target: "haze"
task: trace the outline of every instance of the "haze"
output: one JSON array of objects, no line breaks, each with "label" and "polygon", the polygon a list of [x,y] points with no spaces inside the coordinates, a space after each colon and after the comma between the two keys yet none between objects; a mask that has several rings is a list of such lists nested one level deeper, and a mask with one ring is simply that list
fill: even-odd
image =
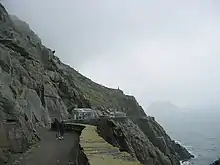
[{"label": "haze", "polygon": [[216,0],[186,0],[182,1],[174,0],[132,0],[67,0],[63,1],[53,0],[21,0],[17,1],[13,0],[4,0],[3,3],[9,12],[16,15],[21,19],[29,23],[29,24],[41,38],[44,44],[51,48],[56,50],[56,54],[64,62],[70,65],[88,77],[97,82],[113,88],[120,87],[125,93],[135,95],[138,100],[145,108],[152,102],[159,100],[170,101],[175,104],[180,106],[203,105],[215,105],[220,103],[220,51],[219,47],[220,39],[220,1]]}]

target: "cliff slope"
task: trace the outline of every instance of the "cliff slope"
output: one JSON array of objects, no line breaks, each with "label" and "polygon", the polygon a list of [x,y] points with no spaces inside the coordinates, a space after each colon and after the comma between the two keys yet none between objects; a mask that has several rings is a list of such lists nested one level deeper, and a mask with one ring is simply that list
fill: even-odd
[{"label": "cliff slope", "polygon": [[94,126],[86,125],[86,127],[82,132],[81,136],[80,141],[81,146],[84,148],[84,151],[87,156],[89,160],[90,164],[99,165],[104,165],[102,164],[109,165],[113,164],[116,165],[141,165],[140,162],[133,158],[129,153],[125,152],[120,152],[120,150],[116,147],[114,147],[106,142],[106,141],[97,134],[96,127]]},{"label": "cliff slope", "polygon": [[219,159],[214,162],[215,163],[209,164],[212,165],[220,165],[220,159]]},{"label": "cliff slope", "polygon": [[[163,165],[174,165],[179,164],[180,159],[184,160],[192,157],[184,148],[176,145],[156,122],[147,117],[142,108],[133,96],[125,95],[122,91],[115,89],[111,89],[98,84],[85,77],[69,66],[64,64],[54,55],[55,51],[50,50],[44,46],[39,38],[29,27],[26,23],[20,20],[15,16],[9,16],[4,7],[0,3],[0,130],[1,134],[0,145],[0,162],[7,162],[7,153],[21,153],[27,150],[29,146],[37,142],[39,139],[37,128],[46,126],[51,122],[51,118],[56,117],[68,118],[73,107],[95,107],[104,112],[108,110],[116,110],[125,112],[127,115],[137,117],[146,117],[146,120],[141,121],[136,118],[135,120],[117,121],[111,121],[103,126],[107,128],[115,130],[115,128],[126,136],[126,145],[125,150],[138,159],[142,164]],[[100,128],[100,134],[107,136],[104,130]],[[121,138],[119,137],[110,135],[110,137]],[[122,148],[118,144],[117,147]]]}]

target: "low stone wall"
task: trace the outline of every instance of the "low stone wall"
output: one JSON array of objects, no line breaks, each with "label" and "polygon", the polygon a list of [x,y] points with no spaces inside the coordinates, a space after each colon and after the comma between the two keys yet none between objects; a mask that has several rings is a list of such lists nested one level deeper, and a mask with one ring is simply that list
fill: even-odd
[{"label": "low stone wall", "polygon": [[[73,132],[73,131],[79,134],[80,136],[82,131],[85,127],[85,126],[81,124],[77,123],[72,123],[68,122],[70,123],[64,123],[64,128],[65,132]],[[56,124],[55,123],[51,123],[51,130],[56,130]]]},{"label": "low stone wall", "polygon": [[[86,154],[85,154],[83,149],[80,144],[80,138],[81,134],[85,127],[86,126],[74,123],[65,123],[65,131],[70,132],[74,131],[75,132],[78,134],[78,138],[77,138],[75,146],[73,146],[71,153],[71,159],[69,164],[72,165],[90,165],[89,161]],[[55,129],[53,124],[53,128],[51,129]]]}]

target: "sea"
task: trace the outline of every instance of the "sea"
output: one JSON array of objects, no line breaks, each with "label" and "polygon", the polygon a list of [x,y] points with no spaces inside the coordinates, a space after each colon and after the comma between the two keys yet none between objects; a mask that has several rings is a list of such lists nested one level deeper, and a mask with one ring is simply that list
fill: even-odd
[{"label": "sea", "polygon": [[188,151],[192,153],[195,157],[195,158],[181,164],[188,165],[208,165],[216,160],[220,157],[220,109],[203,109],[201,110],[194,110],[186,112],[175,114],[168,116],[164,117],[159,117],[155,116],[157,121],[161,124],[166,131],[171,137],[171,138],[175,140],[181,144],[188,149]]}]

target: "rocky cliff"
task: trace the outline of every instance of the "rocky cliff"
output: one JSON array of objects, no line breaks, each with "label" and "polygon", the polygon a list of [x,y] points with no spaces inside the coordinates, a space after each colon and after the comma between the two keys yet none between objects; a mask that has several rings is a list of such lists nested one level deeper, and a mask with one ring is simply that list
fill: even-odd
[{"label": "rocky cliff", "polygon": [[[51,118],[56,117],[68,118],[73,107],[95,107],[103,112],[116,109],[136,118],[135,120],[115,121],[109,121],[99,132],[104,136],[108,136],[102,131],[106,128],[114,127],[126,138],[118,147],[128,152],[139,159],[138,160],[144,164],[171,165],[175,165],[179,164],[179,160],[185,160],[192,156],[183,148],[175,144],[169,137],[157,122],[146,116],[142,108],[133,96],[126,95],[120,90],[107,88],[96,83],[85,77],[72,68],[64,64],[54,54],[56,52],[44,46],[39,38],[29,27],[26,23],[20,20],[15,16],[9,16],[4,7],[0,3],[0,131],[1,135],[0,142],[0,162],[7,162],[7,154],[24,152],[30,146],[39,140],[37,128],[46,126],[51,122]],[[146,119],[138,120],[137,117],[146,117]],[[107,139],[110,143],[114,143],[114,141]]]},{"label": "rocky cliff", "polygon": [[180,164],[180,160],[187,160],[193,157],[187,150],[178,144],[173,141],[166,133],[160,125],[151,117],[147,117],[144,119],[137,119],[133,120],[129,119],[119,119],[103,121],[98,125],[98,130],[99,134],[111,144],[118,147],[121,151],[125,151],[129,152],[132,156],[136,157],[142,164],[153,165],[155,164],[172,165]]},{"label": "rocky cliff", "polygon": [[215,163],[209,164],[212,165],[220,165],[220,159],[219,159],[214,162]]}]

